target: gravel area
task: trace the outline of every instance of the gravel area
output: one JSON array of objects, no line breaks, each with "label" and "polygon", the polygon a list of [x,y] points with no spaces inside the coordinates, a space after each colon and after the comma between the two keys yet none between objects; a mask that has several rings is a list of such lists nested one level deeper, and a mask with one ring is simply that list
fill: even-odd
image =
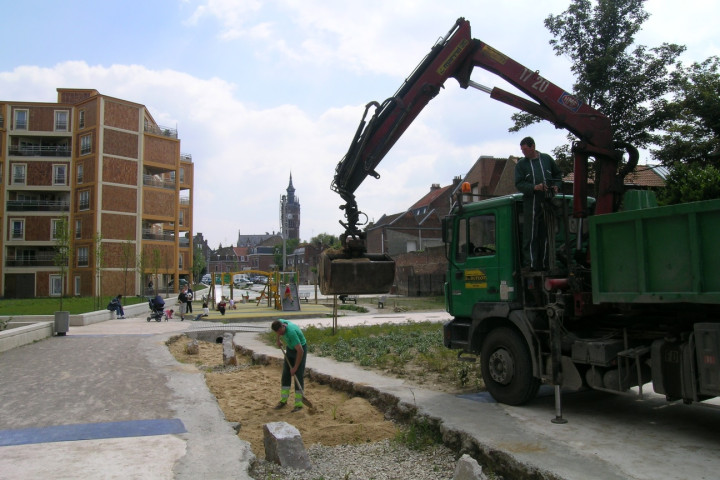
[{"label": "gravel area", "polygon": [[307,449],[312,468],[306,471],[285,468],[262,460],[257,461],[250,473],[255,480],[394,480],[452,480],[456,464],[454,456],[449,449],[441,445],[430,447],[420,451],[412,450],[403,445],[385,440],[380,442],[357,445],[345,445],[330,447],[314,445]]}]

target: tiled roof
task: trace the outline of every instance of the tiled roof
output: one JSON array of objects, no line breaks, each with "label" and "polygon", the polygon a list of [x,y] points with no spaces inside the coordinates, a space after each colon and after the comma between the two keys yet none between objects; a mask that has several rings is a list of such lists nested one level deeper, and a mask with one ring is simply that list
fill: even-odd
[{"label": "tiled roof", "polygon": [[[636,169],[625,177],[624,182],[625,185],[632,185],[646,187],[664,187],[668,172],[666,168],[661,166],[643,165],[638,165]],[[563,178],[564,183],[574,183],[574,174],[570,173]],[[589,178],[588,183],[593,183],[593,180]]]}]

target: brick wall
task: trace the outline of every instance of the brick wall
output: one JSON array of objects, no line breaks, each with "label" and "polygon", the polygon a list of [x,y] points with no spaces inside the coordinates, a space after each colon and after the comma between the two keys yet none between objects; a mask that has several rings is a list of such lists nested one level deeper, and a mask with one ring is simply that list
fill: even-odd
[{"label": "brick wall", "polygon": [[101,230],[103,238],[108,239],[124,240],[136,238],[136,217],[132,215],[123,215],[107,213],[103,213],[101,221]]},{"label": "brick wall", "polygon": [[137,159],[139,154],[139,139],[138,135],[126,132],[122,132],[106,128],[104,129],[103,150],[103,154],[110,155],[115,155]]},{"label": "brick wall", "polygon": [[136,186],[138,183],[138,162],[107,156],[103,156],[103,165],[102,180],[106,182],[118,183]]},{"label": "brick wall", "polygon": [[138,209],[137,204],[137,188],[128,188],[112,185],[103,185],[102,188],[103,193],[102,198],[102,210],[132,213],[137,213]]},{"label": "brick wall", "polygon": [[[179,141],[166,137],[159,137],[146,134],[144,140],[144,162],[157,163],[172,167],[175,166],[179,158]],[[189,173],[186,171],[186,175]]]},{"label": "brick wall", "polygon": [[111,101],[106,98],[105,104],[105,111],[104,120],[105,125],[132,131],[137,132],[139,127],[140,110],[137,106],[133,106],[121,103]]}]

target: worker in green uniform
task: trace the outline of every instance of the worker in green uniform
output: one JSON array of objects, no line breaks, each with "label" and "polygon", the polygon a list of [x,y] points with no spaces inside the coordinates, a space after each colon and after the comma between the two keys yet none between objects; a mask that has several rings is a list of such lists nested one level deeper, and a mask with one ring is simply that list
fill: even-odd
[{"label": "worker in green uniform", "polygon": [[295,388],[295,398],[293,412],[299,411],[303,407],[304,375],[307,353],[307,345],[306,340],[300,328],[292,322],[282,319],[278,319],[273,322],[271,327],[277,336],[277,343],[278,347],[282,346],[281,340],[283,340],[287,346],[286,352],[288,361],[283,362],[283,367],[281,383],[281,399],[275,408],[280,409],[286,406],[290,395],[291,381],[295,375],[296,379]]},{"label": "worker in green uniform", "polygon": [[559,191],[562,182],[561,173],[554,160],[550,155],[538,152],[535,148],[535,140],[531,137],[526,137],[519,143],[524,157],[519,160],[515,168],[515,186],[523,195],[523,267],[529,267],[533,270],[546,270],[548,266],[548,254],[547,229],[543,207],[543,202]]}]

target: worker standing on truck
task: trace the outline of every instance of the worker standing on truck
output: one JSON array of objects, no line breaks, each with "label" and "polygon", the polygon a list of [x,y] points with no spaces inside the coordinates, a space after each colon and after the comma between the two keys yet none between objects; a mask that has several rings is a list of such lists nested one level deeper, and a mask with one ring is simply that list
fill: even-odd
[{"label": "worker standing on truck", "polygon": [[295,377],[295,399],[293,412],[299,411],[303,405],[302,401],[304,389],[304,375],[307,353],[307,343],[301,329],[295,324],[289,321],[282,319],[278,319],[273,322],[271,327],[277,336],[277,345],[282,348],[281,338],[287,344],[286,360],[283,364],[281,383],[281,399],[275,408],[278,409],[285,407],[289,398],[292,381]]},{"label": "worker standing on truck", "polygon": [[538,152],[535,147],[535,140],[531,137],[526,137],[521,140],[520,146],[524,157],[519,160],[515,168],[515,186],[524,196],[523,208],[524,214],[523,237],[523,267],[529,267],[533,270],[546,270],[548,266],[548,254],[547,229],[543,207],[543,203],[548,196],[558,192],[562,182],[561,173],[553,158],[547,154]]}]

